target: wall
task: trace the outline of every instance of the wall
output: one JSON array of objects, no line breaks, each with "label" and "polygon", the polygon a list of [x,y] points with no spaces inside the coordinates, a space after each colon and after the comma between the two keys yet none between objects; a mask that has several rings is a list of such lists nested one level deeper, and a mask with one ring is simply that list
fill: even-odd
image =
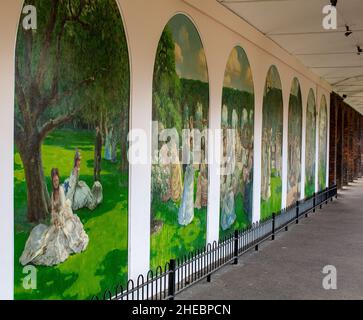
[{"label": "wall", "polygon": [[331,185],[336,183],[338,188],[342,188],[362,176],[362,157],[363,153],[362,142],[362,134],[363,116],[351,107],[337,94],[334,91],[331,95],[330,139],[330,150],[329,161],[330,165],[329,174],[329,184]]},{"label": "wall", "polygon": [[[131,69],[131,115],[130,128],[143,130],[148,133],[149,148],[145,154],[149,164],[132,164],[130,168],[128,245],[129,264],[128,269],[129,277],[134,279],[140,274],[145,274],[149,268],[150,256],[150,207],[151,169],[150,156],[153,71],[158,41],[167,22],[177,13],[184,13],[193,21],[200,34],[205,51],[209,76],[210,99],[209,112],[209,127],[213,130],[221,127],[221,108],[223,81],[227,60],[233,47],[239,45],[244,49],[250,62],[254,84],[255,101],[253,211],[252,220],[257,222],[260,217],[262,123],[263,95],[267,73],[272,64],[276,66],[281,78],[283,97],[282,201],[281,206],[285,208],[287,201],[288,120],[289,100],[292,81],[296,76],[300,83],[303,106],[302,177],[301,198],[304,198],[305,146],[307,97],[310,89],[314,90],[317,109],[319,111],[321,98],[325,95],[328,107],[330,103],[330,86],[315,75],[289,54],[249,25],[221,6],[215,0],[157,0],[153,1],[133,0],[118,0],[124,21],[128,41]],[[3,146],[0,161],[1,170],[0,187],[1,200],[0,249],[0,298],[13,299],[13,223],[13,153],[14,55],[17,25],[20,14],[21,1],[7,0],[1,2],[0,30],[2,46],[0,63],[2,92],[0,106],[0,127]],[[219,235],[220,181],[218,164],[215,162],[209,166],[209,197],[207,217],[207,243],[218,239]],[[214,143],[218,157],[220,156],[220,138],[217,134]],[[316,166],[318,166],[318,136],[317,134]],[[316,174],[316,192],[318,189],[318,174]]]}]

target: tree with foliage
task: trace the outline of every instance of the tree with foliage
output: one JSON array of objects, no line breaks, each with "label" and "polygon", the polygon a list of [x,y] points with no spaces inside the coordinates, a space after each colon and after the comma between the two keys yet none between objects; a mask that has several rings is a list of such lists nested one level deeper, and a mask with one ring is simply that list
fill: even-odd
[{"label": "tree with foliage", "polygon": [[50,201],[44,177],[41,153],[41,145],[48,134],[70,122],[77,116],[89,121],[88,116],[93,108],[100,111],[105,108],[115,111],[119,109],[121,113],[128,113],[129,69],[126,41],[121,19],[115,0],[27,0],[24,5],[34,5],[37,9],[38,30],[26,30],[19,24],[16,52],[15,87],[15,142],[24,166],[27,189],[27,198],[28,220],[32,222],[38,222],[46,217],[49,211]]},{"label": "tree with foliage", "polygon": [[180,115],[180,106],[181,84],[176,71],[175,50],[175,46],[172,33],[168,27],[166,27],[163,32],[159,44],[154,68],[153,91],[154,92],[153,99],[153,120],[161,122],[166,128],[170,128],[174,127],[178,130],[179,134],[181,133],[182,119]]}]

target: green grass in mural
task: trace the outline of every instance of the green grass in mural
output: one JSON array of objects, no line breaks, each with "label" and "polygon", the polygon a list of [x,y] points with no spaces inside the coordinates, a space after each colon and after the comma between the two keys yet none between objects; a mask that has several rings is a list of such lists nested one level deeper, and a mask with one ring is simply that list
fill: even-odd
[{"label": "green grass in mural", "polygon": [[178,204],[171,201],[166,202],[154,201],[153,204],[154,219],[162,223],[160,230],[151,235],[151,251],[150,266],[151,270],[155,270],[159,266],[164,266],[171,259],[181,258],[187,254],[203,247],[206,245],[206,221],[207,209],[205,208],[194,210],[194,220],[187,226],[180,226],[177,221],[179,206]]},{"label": "green grass in mural", "polygon": [[[23,168],[19,155],[15,150],[14,168],[15,184],[14,196],[15,216],[15,299],[89,299],[95,294],[100,294],[107,288],[112,288],[119,283],[125,283],[127,279],[127,242],[128,220],[128,177],[126,173],[120,173],[118,164],[113,164],[105,160],[102,161],[101,182],[103,186],[104,202],[93,212],[87,209],[83,209],[76,212],[82,222],[90,240],[87,249],[82,253],[73,255],[63,263],[54,267],[37,267],[37,282],[38,286],[36,290],[25,290],[22,285],[23,279],[22,266],[18,261],[33,225],[29,224],[26,219],[26,187]],[[82,153],[81,179],[91,187],[93,183],[94,132],[62,130],[49,135],[42,146],[43,163],[49,191],[51,188],[49,175],[52,167],[59,167],[62,182],[69,176],[72,167],[75,148],[79,148]]]},{"label": "green grass in mural", "polygon": [[315,182],[311,180],[309,181],[307,181],[305,187],[305,196],[306,198],[312,196],[315,192]]},{"label": "green grass in mural", "polygon": [[261,220],[271,217],[273,212],[277,213],[281,210],[282,200],[282,181],[281,177],[272,176],[271,179],[271,196],[269,200],[267,201],[262,200],[261,203]]},{"label": "green grass in mural", "polygon": [[221,229],[220,227],[219,239],[222,240],[226,237],[230,236],[234,231],[235,230],[241,230],[245,228],[251,224],[248,218],[248,214],[245,209],[244,206],[244,200],[242,195],[238,194],[235,200],[235,203],[236,219],[229,229],[225,230]]}]

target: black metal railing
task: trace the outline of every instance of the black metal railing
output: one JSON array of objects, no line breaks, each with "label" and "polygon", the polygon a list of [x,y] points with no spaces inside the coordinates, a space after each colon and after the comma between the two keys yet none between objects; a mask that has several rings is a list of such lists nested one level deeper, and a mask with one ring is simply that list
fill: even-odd
[{"label": "black metal railing", "polygon": [[298,224],[300,219],[304,216],[307,217],[311,213],[315,212],[318,207],[321,209],[324,205],[338,196],[337,191],[337,186],[335,185],[298,202],[276,213],[273,213],[271,217],[251,225],[242,230],[237,230],[229,236],[222,239],[219,243],[215,242],[180,258],[170,260],[164,267],[159,266],[155,271],[149,271],[146,276],[140,275],[136,281],[129,280],[125,287],[117,284],[113,290],[106,290],[101,297],[93,296],[92,300],[172,300],[176,295],[185,290],[199,281],[206,279],[209,283],[211,280],[211,275],[224,266],[228,264],[237,264],[240,256],[252,249],[258,251],[260,244],[269,239],[274,240],[277,233],[283,230],[287,231],[290,224]]}]

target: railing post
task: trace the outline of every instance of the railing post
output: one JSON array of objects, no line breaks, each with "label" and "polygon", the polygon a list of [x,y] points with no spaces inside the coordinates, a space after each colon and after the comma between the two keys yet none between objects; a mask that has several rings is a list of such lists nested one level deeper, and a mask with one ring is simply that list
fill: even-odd
[{"label": "railing post", "polygon": [[328,191],[329,193],[329,188],[326,188],[326,206],[328,204],[329,196]]},{"label": "railing post", "polygon": [[237,265],[238,263],[238,242],[239,238],[238,240],[239,235],[238,230],[235,230],[234,237],[234,265]]},{"label": "railing post", "polygon": [[296,202],[296,224],[300,223],[299,222],[299,202],[300,204],[299,200],[297,201]]},{"label": "railing post", "polygon": [[174,300],[175,294],[175,276],[176,264],[176,260],[172,259],[171,259],[169,263],[169,269],[168,286],[168,294],[169,300]]},{"label": "railing post", "polygon": [[271,240],[275,240],[275,212],[273,212],[272,215],[272,235]]},{"label": "railing post", "polygon": [[317,212],[316,211],[316,192],[314,192],[313,197],[313,213]]}]

